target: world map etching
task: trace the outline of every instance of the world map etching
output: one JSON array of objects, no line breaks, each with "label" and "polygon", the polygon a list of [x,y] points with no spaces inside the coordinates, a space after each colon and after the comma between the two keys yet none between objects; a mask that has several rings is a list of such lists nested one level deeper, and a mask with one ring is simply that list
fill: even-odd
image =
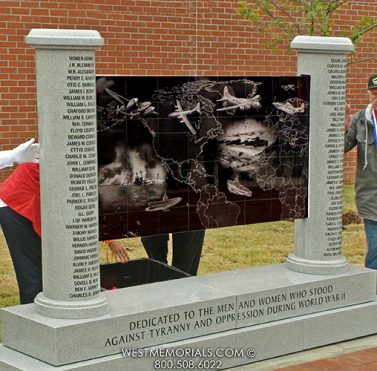
[{"label": "world map etching", "polygon": [[140,236],[299,218],[307,217],[307,204],[309,125],[309,93],[310,81],[308,76],[290,77],[127,77],[97,76],[98,167],[100,226],[100,239]]}]

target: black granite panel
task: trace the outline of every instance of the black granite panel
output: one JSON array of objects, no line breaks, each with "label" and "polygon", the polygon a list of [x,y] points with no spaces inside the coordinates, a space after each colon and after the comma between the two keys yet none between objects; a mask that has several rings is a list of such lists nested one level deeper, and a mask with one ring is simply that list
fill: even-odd
[{"label": "black granite panel", "polygon": [[97,81],[100,224],[101,238],[117,238],[122,236],[147,235],[296,218],[307,215],[308,152],[309,134],[309,77],[98,77]]}]

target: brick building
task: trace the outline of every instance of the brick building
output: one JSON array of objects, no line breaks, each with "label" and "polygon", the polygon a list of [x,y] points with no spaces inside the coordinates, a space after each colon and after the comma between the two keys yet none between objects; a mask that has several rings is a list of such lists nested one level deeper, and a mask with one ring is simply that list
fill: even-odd
[{"label": "brick building", "polygon": [[[1,149],[8,149],[28,138],[37,136],[36,119],[36,110],[34,50],[25,44],[24,39],[30,29],[38,28],[94,29],[99,31],[105,40],[105,45],[97,53],[97,73],[112,75],[227,75],[231,76],[254,75],[294,75],[296,70],[296,55],[283,46],[274,54],[262,45],[267,41],[262,39],[249,22],[242,19],[235,11],[237,0],[84,0],[80,1],[74,0],[27,0],[13,1],[1,0],[0,5],[0,141]],[[373,59],[377,38],[377,30],[374,30],[363,38],[357,49],[359,58],[365,58],[364,62],[349,64],[348,73],[347,98],[354,112],[366,104],[366,80],[371,73],[376,71],[377,59]],[[377,2],[373,0],[354,0],[351,5],[344,6],[337,13],[337,28],[350,29],[356,20],[371,14],[377,14]],[[355,152],[346,155],[345,182],[352,182],[354,176]],[[8,173],[3,170],[2,179]]]}]

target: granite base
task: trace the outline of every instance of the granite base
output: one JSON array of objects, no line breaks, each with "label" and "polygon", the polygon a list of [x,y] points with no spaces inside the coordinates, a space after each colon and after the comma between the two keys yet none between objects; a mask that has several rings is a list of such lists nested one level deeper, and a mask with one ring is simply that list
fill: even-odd
[{"label": "granite base", "polygon": [[[42,316],[36,313],[32,304],[3,309],[3,346],[0,353],[0,364],[10,369],[33,370],[30,365],[37,364],[35,370],[90,370],[101,370],[101,363],[107,370],[150,369],[152,358],[143,355],[122,356],[122,350],[161,349],[180,347],[193,349],[242,348],[255,349],[256,357],[223,357],[220,367],[227,367],[286,354],[317,346],[371,334],[377,332],[376,272],[351,265],[346,273],[328,276],[303,274],[291,271],[282,264],[156,283],[106,292],[111,314],[96,318],[81,320],[61,320]],[[30,361],[28,368],[18,368],[17,363],[26,361]],[[168,360],[161,356],[156,359]]]}]

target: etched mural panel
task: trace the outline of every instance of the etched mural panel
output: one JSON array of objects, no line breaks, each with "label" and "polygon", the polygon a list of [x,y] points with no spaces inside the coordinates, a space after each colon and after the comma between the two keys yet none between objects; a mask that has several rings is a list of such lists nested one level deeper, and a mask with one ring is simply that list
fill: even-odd
[{"label": "etched mural panel", "polygon": [[129,237],[254,223],[307,217],[307,205],[309,109],[309,76],[295,77],[97,77],[98,152],[99,156],[99,195],[101,239]]}]

